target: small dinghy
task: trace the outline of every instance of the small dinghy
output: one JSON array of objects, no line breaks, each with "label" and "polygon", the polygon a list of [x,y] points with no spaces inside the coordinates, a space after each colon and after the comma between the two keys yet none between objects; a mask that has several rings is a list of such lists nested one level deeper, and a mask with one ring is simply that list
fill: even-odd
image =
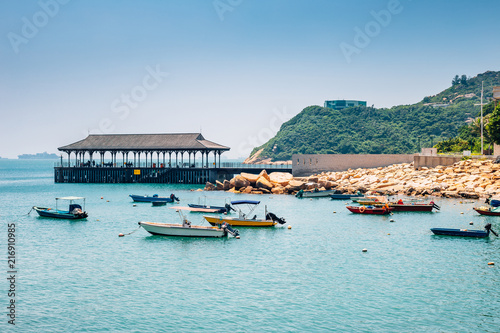
[{"label": "small dinghy", "polygon": [[436,235],[456,236],[463,237],[467,237],[484,238],[489,236],[490,232],[494,234],[494,235],[498,237],[497,233],[491,229],[491,224],[489,223],[485,225],[484,230],[457,229],[443,228],[435,228],[429,229]]}]

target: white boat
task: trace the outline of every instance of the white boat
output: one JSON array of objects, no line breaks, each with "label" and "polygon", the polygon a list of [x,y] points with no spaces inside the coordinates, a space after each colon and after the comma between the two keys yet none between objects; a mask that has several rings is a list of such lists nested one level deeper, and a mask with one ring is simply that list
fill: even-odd
[{"label": "white boat", "polygon": [[181,211],[177,209],[178,212],[182,221],[182,224],[174,224],[142,221],[137,223],[151,234],[156,235],[170,236],[191,237],[224,237],[230,234],[236,237],[239,235],[238,230],[234,230],[226,223],[216,226],[200,226],[192,225],[190,221],[183,215]]}]

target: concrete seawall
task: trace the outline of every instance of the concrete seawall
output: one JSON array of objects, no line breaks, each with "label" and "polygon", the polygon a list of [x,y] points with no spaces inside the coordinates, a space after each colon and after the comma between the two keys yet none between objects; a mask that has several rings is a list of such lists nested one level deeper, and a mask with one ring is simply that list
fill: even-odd
[{"label": "concrete seawall", "polygon": [[294,154],[292,158],[293,176],[298,177],[310,176],[311,174],[332,171],[345,171],[349,169],[385,167],[393,164],[408,163],[413,163],[415,155],[413,154]]}]

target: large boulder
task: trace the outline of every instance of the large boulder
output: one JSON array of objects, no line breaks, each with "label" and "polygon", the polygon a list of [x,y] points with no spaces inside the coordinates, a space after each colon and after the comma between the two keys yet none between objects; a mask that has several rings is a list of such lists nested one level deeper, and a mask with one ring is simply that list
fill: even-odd
[{"label": "large boulder", "polygon": [[244,178],[248,180],[249,181],[251,185],[255,185],[256,182],[259,177],[259,175],[258,175],[247,173],[242,172],[240,175]]},{"label": "large boulder", "polygon": [[292,178],[293,180],[293,175],[289,173],[285,172],[273,172],[269,174],[270,181],[273,183],[278,184],[282,186],[284,186],[288,185],[289,182]]},{"label": "large boulder", "polygon": [[206,191],[214,191],[216,188],[212,183],[208,182],[207,182],[204,189]]},{"label": "large boulder", "polygon": [[269,180],[264,177],[260,177],[256,182],[256,187],[259,188],[264,188],[268,190],[270,190],[274,187],[272,183]]},{"label": "large boulder", "polygon": [[305,189],[306,186],[304,181],[297,180],[293,179],[291,179],[288,184],[287,189],[289,186],[289,189],[293,191],[297,191],[301,189]]},{"label": "large boulder", "polygon": [[248,194],[252,192],[254,189],[252,186],[248,186],[241,192],[244,193],[248,193]]},{"label": "large boulder", "polygon": [[216,180],[216,190],[223,190],[223,185],[220,181]]},{"label": "large boulder", "polygon": [[261,178],[262,177],[268,180],[269,181],[271,181],[269,176],[266,171],[267,170],[262,170],[258,176],[258,178]]},{"label": "large boulder", "polygon": [[227,191],[228,190],[232,187],[231,186],[230,181],[226,180],[224,180],[223,185],[223,190]]},{"label": "large boulder", "polygon": [[274,194],[284,194],[286,191],[284,187],[278,186],[279,187],[275,187],[270,191]]},{"label": "large boulder", "polygon": [[250,182],[246,179],[240,175],[236,175],[233,179],[234,179],[234,187],[238,189],[242,187],[246,187],[250,185]]}]

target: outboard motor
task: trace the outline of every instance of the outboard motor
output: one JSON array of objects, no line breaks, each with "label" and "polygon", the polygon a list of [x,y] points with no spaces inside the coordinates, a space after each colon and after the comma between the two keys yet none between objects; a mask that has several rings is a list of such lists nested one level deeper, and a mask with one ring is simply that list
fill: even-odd
[{"label": "outboard motor", "polygon": [[172,193],[170,196],[170,198],[172,201],[176,200],[174,201],[179,201],[179,198],[177,197]]},{"label": "outboard motor", "polygon": [[275,222],[277,222],[281,224],[285,224],[286,222],[284,218],[280,218],[275,215],[274,213],[268,212],[266,215],[266,219],[269,219]]},{"label": "outboard motor", "polygon": [[432,201],[429,203],[433,205],[431,206],[437,210],[440,210],[440,207]]},{"label": "outboard motor", "polygon": [[224,222],[221,227],[223,229],[224,229],[234,237],[239,236],[239,230],[237,229],[232,229],[230,225],[226,222]]},{"label": "outboard motor", "polygon": [[232,210],[236,212],[236,211],[230,204],[226,203],[225,206],[226,212],[228,213]]},{"label": "outboard motor", "polygon": [[494,235],[498,237],[498,235],[495,231],[491,229],[491,223],[489,223],[485,225],[484,229],[488,232],[490,232],[491,231]]}]

